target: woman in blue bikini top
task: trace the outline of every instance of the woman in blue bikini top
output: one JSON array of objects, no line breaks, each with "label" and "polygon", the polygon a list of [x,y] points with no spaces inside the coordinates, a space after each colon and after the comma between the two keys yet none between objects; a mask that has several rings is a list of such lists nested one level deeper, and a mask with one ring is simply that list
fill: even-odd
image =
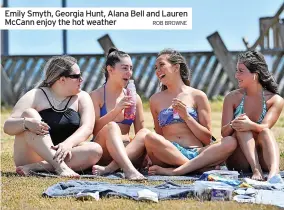
[{"label": "woman in blue bikini top", "polygon": [[162,84],[162,91],[155,94],[150,98],[150,106],[154,121],[155,129],[156,133],[147,133],[145,140],[145,144],[148,155],[152,161],[153,165],[149,169],[149,174],[180,175],[188,173],[210,166],[218,165],[222,162],[232,153],[236,146],[236,140],[231,137],[226,138],[223,142],[210,145],[212,140],[211,129],[211,112],[209,102],[206,95],[201,91],[191,87],[189,79],[190,71],[184,58],[179,52],[171,49],[166,49],[159,53],[155,66],[156,70],[156,75]]},{"label": "woman in blue bikini top", "polygon": [[270,128],[275,124],[278,119],[283,108],[284,100],[279,95],[278,86],[269,71],[263,55],[255,51],[249,51],[239,55],[235,76],[238,82],[240,88],[229,93],[225,98],[223,107],[222,126],[222,136],[234,136],[237,140],[239,146],[227,162],[229,168],[248,172],[253,171],[252,179],[263,180],[263,170],[269,172],[268,179],[278,173],[279,169],[279,151],[277,143]]},{"label": "woman in blue bikini top", "polygon": [[[125,94],[126,90],[124,89],[132,75],[132,62],[130,56],[124,52],[111,48],[106,59],[105,71],[106,83],[100,88],[94,90],[91,94],[96,114],[95,119],[95,126],[93,132],[93,141],[97,142],[103,149],[103,155],[98,165],[93,166],[93,174],[100,175],[113,172],[120,168],[124,170],[126,178],[131,179],[139,179],[144,178],[134,167],[129,158],[133,161],[141,157],[145,149],[143,141],[147,131],[144,127],[144,122],[142,101],[138,94],[136,96],[136,104],[131,101],[129,97]],[[135,120],[124,119],[124,109],[132,105],[136,106]],[[129,131],[132,124],[133,124],[136,136],[130,143]],[[124,149],[126,144],[130,149]],[[101,165],[107,165],[106,167],[102,167]]]}]

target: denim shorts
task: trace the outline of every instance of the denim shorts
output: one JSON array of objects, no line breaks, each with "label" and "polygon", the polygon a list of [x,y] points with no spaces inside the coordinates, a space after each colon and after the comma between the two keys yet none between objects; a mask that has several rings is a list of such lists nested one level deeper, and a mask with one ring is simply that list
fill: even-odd
[{"label": "denim shorts", "polygon": [[194,158],[199,155],[197,148],[185,148],[179,144],[175,142],[172,142],[172,143],[184,156],[190,160]]}]

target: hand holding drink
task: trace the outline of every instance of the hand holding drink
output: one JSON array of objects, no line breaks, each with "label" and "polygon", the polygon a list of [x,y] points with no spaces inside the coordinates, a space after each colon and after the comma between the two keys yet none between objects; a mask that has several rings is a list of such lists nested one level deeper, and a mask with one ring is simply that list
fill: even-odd
[{"label": "hand holding drink", "polygon": [[130,97],[129,100],[134,104],[132,105],[124,110],[124,119],[129,119],[133,120],[135,119],[136,107],[136,90],[135,85],[133,80],[129,80],[129,82],[127,86],[127,91],[126,95]]}]

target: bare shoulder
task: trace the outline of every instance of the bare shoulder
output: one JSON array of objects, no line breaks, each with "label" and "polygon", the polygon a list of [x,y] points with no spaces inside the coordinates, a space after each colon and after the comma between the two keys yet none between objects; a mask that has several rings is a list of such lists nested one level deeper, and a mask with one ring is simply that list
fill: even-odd
[{"label": "bare shoulder", "polygon": [[100,100],[101,98],[102,96],[103,98],[103,87],[101,87],[97,89],[92,91],[91,93],[90,91],[90,95],[92,99]]},{"label": "bare shoulder", "polygon": [[149,101],[151,104],[155,104],[159,102],[160,100],[161,102],[161,100],[164,96],[164,91],[162,91],[157,93],[156,93],[151,96],[149,100]]},{"label": "bare shoulder", "polygon": [[266,101],[268,105],[274,105],[274,104],[283,108],[284,104],[284,100],[280,95],[272,93],[272,92],[265,90],[264,95]]},{"label": "bare shoulder", "polygon": [[139,94],[136,93],[136,96],[137,102],[140,101],[142,102],[142,100]]},{"label": "bare shoulder", "polygon": [[21,99],[28,100],[35,100],[41,97],[42,95],[43,97],[43,91],[37,88],[35,88],[30,90],[22,96]]},{"label": "bare shoulder", "polygon": [[38,89],[39,88],[35,88],[30,90],[24,95],[32,96],[32,95],[36,96],[35,95],[43,93],[42,90]]},{"label": "bare shoulder", "polygon": [[26,109],[29,108],[33,108],[37,110],[37,107],[39,103],[40,105],[43,98],[43,93],[40,89],[34,88],[23,95],[17,102],[13,109],[12,114],[12,115],[17,116],[21,116],[22,112]]},{"label": "bare shoulder", "polygon": [[90,94],[89,94],[85,91],[81,90],[78,94],[78,98],[81,99],[81,98],[85,99],[86,98],[90,98]]},{"label": "bare shoulder", "polygon": [[189,88],[189,93],[191,93],[194,98],[194,99],[199,100],[207,100],[207,96],[206,93],[201,90],[190,87]]},{"label": "bare shoulder", "polygon": [[235,102],[239,102],[242,98],[244,94],[245,93],[243,89],[237,89],[235,90],[234,90],[230,92],[225,96],[225,100],[229,100],[235,103]]}]

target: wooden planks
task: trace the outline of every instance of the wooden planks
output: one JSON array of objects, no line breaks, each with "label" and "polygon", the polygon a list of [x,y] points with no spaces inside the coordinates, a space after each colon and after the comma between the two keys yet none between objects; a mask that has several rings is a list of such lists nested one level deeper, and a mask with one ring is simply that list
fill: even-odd
[{"label": "wooden planks", "polygon": [[[21,95],[31,89],[42,78],[43,72],[42,72],[45,61],[51,56],[2,56],[2,70],[1,75],[6,74],[1,78],[2,96],[2,100],[13,106],[15,103]],[[233,81],[229,76],[223,65],[215,55],[211,52],[187,52],[183,53],[192,71],[192,85],[196,88],[200,89],[206,93],[208,98],[212,98],[220,94],[223,95],[234,88]],[[148,98],[159,90],[160,83],[155,74],[155,64],[156,54],[144,53],[132,54],[133,66],[133,76],[138,92]],[[82,88],[83,90],[90,91],[99,87],[104,81],[104,72],[102,71],[105,61],[105,55],[74,55],[78,60],[83,73],[84,81]],[[275,53],[264,53],[266,57],[270,55],[269,60],[271,60],[269,68],[274,76],[279,85],[279,90],[282,96],[284,96],[284,57],[283,52]],[[231,52],[233,57],[240,52]]]}]

